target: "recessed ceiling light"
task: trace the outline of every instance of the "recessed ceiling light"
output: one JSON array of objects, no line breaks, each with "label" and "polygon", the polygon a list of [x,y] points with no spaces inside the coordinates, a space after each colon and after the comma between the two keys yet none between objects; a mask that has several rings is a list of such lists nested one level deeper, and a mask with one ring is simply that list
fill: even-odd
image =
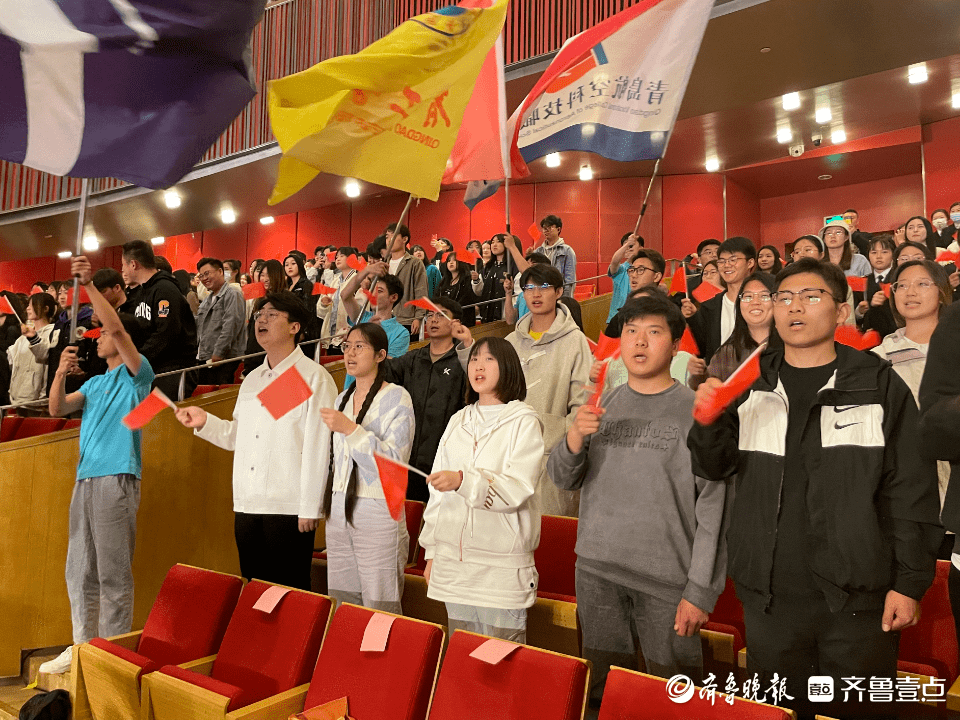
[{"label": "recessed ceiling light", "polygon": [[160,236],[151,238],[151,241],[152,245],[160,245],[164,244],[165,241],[165,237],[158,237]]},{"label": "recessed ceiling light", "polygon": [[171,190],[169,190],[164,193],[164,200],[166,205],[169,209],[173,209],[178,208],[181,204],[181,199],[178,193]]},{"label": "recessed ceiling light", "polygon": [[842,143],[846,141],[846,136],[845,132],[842,128],[838,128],[833,130],[831,134],[831,142],[834,144],[838,144]]},{"label": "recessed ceiling light", "polygon": [[705,163],[705,167],[708,172],[714,172],[718,171],[720,167],[720,163],[718,158],[714,157],[709,157]]},{"label": "recessed ceiling light", "polygon": [[560,164],[560,154],[556,152],[546,155],[545,160],[546,166],[552,168],[558,167]]},{"label": "recessed ceiling light", "polygon": [[783,95],[782,100],[782,105],[784,110],[791,110],[799,108],[801,103],[800,100],[799,92],[792,92]]},{"label": "recessed ceiling light", "polygon": [[99,243],[98,238],[94,235],[89,235],[83,238],[82,245],[83,250],[90,252],[95,251],[99,248]]},{"label": "recessed ceiling light", "polygon": [[784,144],[790,142],[792,138],[792,132],[789,126],[778,128],[777,133],[777,139],[779,143]]},{"label": "recessed ceiling light", "polygon": [[62,259],[70,258],[72,254],[71,251],[63,251],[58,253],[58,257]]},{"label": "recessed ceiling light", "polygon": [[360,186],[358,182],[354,179],[348,179],[344,187],[345,192],[349,198],[357,198],[360,194]]},{"label": "recessed ceiling light", "polygon": [[582,125],[581,130],[582,137],[591,137],[595,134],[596,128],[595,123],[586,123]]},{"label": "recessed ceiling light", "polygon": [[235,211],[231,208],[225,208],[221,210],[221,221],[226,224],[230,224],[236,221],[236,216]]},{"label": "recessed ceiling light", "polygon": [[273,224],[275,220],[273,216],[260,217],[259,221],[262,225],[266,225]]},{"label": "recessed ceiling light", "polygon": [[585,165],[580,168],[579,176],[580,180],[585,181],[590,181],[593,177],[593,172],[589,165]]},{"label": "recessed ceiling light", "polygon": [[956,109],[956,108],[960,108],[960,92],[952,94],[952,107]]},{"label": "recessed ceiling light", "polygon": [[928,77],[927,69],[925,63],[920,62],[909,66],[908,69],[908,82],[911,84],[919,84],[927,81]]},{"label": "recessed ceiling light", "polygon": [[818,175],[818,180],[824,181],[832,179],[833,176],[828,174],[824,174],[819,176]]},{"label": "recessed ceiling light", "polygon": [[771,49],[770,47],[763,47],[761,48],[760,49],[760,53],[768,53],[772,50]]},{"label": "recessed ceiling light", "polygon": [[815,121],[820,124],[824,124],[830,122],[832,118],[832,113],[830,107],[821,107],[816,110],[815,117]]}]

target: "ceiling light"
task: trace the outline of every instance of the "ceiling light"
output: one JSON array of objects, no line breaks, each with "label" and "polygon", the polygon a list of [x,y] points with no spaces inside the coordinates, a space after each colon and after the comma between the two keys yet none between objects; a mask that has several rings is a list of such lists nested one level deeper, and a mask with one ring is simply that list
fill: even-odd
[{"label": "ceiling light", "polygon": [[784,110],[792,110],[800,107],[800,99],[799,92],[793,92],[782,95],[782,105]]},{"label": "ceiling light", "polygon": [[173,209],[178,208],[181,204],[181,199],[178,193],[171,190],[164,193],[164,200],[166,205],[169,209]]},{"label": "ceiling light", "polygon": [[99,246],[98,238],[94,235],[89,235],[83,238],[82,245],[83,250],[90,252],[98,250]]},{"label": "ceiling light", "polygon": [[838,144],[842,143],[846,141],[846,136],[845,132],[843,128],[837,128],[832,131],[831,136],[831,142],[834,144]]},{"label": "ceiling light", "polygon": [[587,165],[585,165],[580,168],[579,177],[581,181],[590,181],[593,177],[593,170]]},{"label": "ceiling light", "polygon": [[596,127],[594,123],[586,123],[582,125],[581,130],[582,137],[592,137],[595,133]]},{"label": "ceiling light", "polygon": [[720,163],[718,158],[714,157],[711,157],[706,160],[705,167],[708,172],[714,172],[718,171],[720,167]]},{"label": "ceiling light", "polygon": [[222,223],[229,224],[235,222],[236,218],[235,211],[231,208],[223,208],[220,215]]},{"label": "ceiling light", "polygon": [[926,82],[928,78],[927,69],[925,63],[915,63],[917,64],[910,65],[908,69],[908,82],[911,84],[917,84]]},{"label": "ceiling light", "polygon": [[348,179],[344,187],[345,192],[347,196],[351,198],[357,198],[360,194],[360,186],[357,180],[353,179]]},{"label": "ceiling light", "polygon": [[62,259],[70,258],[72,254],[71,251],[63,251],[58,253],[58,257]]},{"label": "ceiling light", "polygon": [[956,109],[956,108],[960,108],[960,92],[952,94],[952,107]]},{"label": "ceiling light", "polygon": [[165,237],[152,237],[151,240],[152,245],[160,245],[164,244],[165,241]]},{"label": "ceiling light", "polygon": [[769,47],[761,47],[760,49],[760,53],[769,53],[771,50],[771,48]]},{"label": "ceiling light", "polygon": [[259,221],[262,225],[266,225],[273,224],[275,220],[273,216],[260,217]]},{"label": "ceiling light", "polygon": [[832,113],[829,107],[821,107],[816,110],[815,117],[815,121],[819,124],[824,124],[830,122],[832,118]]},{"label": "ceiling light", "polygon": [[546,155],[545,161],[547,167],[554,168],[558,167],[560,164],[560,154],[556,152]]},{"label": "ceiling light", "polygon": [[789,143],[792,138],[792,132],[789,126],[778,128],[777,134],[777,138],[778,142],[782,144]]},{"label": "ceiling light", "polygon": [[824,181],[832,179],[833,176],[828,174],[818,175],[818,180]]}]

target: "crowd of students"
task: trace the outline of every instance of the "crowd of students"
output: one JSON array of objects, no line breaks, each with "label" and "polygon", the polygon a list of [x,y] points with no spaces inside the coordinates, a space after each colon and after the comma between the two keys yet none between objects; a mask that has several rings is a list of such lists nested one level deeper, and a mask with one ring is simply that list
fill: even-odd
[{"label": "crowd of students", "polygon": [[[517,237],[501,234],[473,247],[477,260],[467,264],[446,238],[434,238],[432,258],[403,225],[392,225],[365,250],[366,266],[356,264],[357,248],[317,247],[314,256],[252,262],[248,281],[264,283],[265,298],[243,302],[238,263],[205,257],[197,264],[197,313],[189,305],[190,277],[181,285],[146,243],[125,244],[122,276],[75,258],[73,268],[93,301],[78,314],[81,329],[103,326],[94,353],[103,368],[84,370],[81,354],[64,336],[70,320],[65,294],[38,285],[8,346],[17,398],[36,399],[47,389],[51,414],[84,413],[67,571],[76,642],[129,629],[130,563],[139,490],[139,434],[118,424],[163,372],[264,350],[262,363],[247,361],[232,420],[218,419],[193,406],[179,409],[176,417],[199,437],[234,452],[233,486],[236,540],[243,575],[309,589],[314,530],[325,517],[329,593],[337,599],[399,613],[408,543],[406,525],[389,514],[374,455],[410,464],[408,497],[427,502],[422,533],[429,596],[446,604],[450,625],[522,642],[538,579],[534,558],[542,514],[579,516],[576,581],[584,654],[593,664],[591,702],[599,702],[610,665],[634,666],[638,645],[649,672],[703,678],[699,633],[730,575],[745,610],[749,670],[767,684],[785,680],[791,706],[807,715],[806,678],[812,675],[895,677],[899,629],[915,624],[938,557],[951,560],[951,598],[960,618],[960,557],[949,534],[960,530],[957,492],[949,492],[950,464],[957,461],[960,397],[960,311],[950,306],[960,285],[957,265],[935,259],[944,251],[956,253],[959,204],[889,233],[865,234],[853,209],[794,241],[785,266],[778,249],[738,237],[704,241],[685,259],[685,293],[664,286],[668,262],[637,234],[625,233],[607,268],[614,287],[605,335],[619,340],[619,358],[596,362],[571,295],[577,256],[560,236],[561,218],[543,218],[544,244],[525,254]],[[721,384],[761,345],[760,378],[710,425],[694,421],[694,406],[716,401]],[[289,367],[296,367],[313,392],[308,401],[275,421],[256,396]],[[868,354],[834,341],[838,326],[879,331],[883,341]],[[349,379],[339,396],[329,372],[308,355],[342,354]],[[123,498],[125,525],[102,537],[117,498],[84,495],[108,484]],[[516,326],[506,338],[472,338],[471,325],[503,318]],[[237,363],[213,365],[194,381],[233,378]],[[90,554],[114,554],[125,572],[93,568]],[[107,467],[98,460],[106,447],[117,461]],[[428,344],[408,351],[422,330]],[[679,351],[685,333],[698,347]],[[408,304],[430,294],[433,307]],[[314,296],[314,281],[334,290]],[[699,285],[714,288],[701,303]]]}]

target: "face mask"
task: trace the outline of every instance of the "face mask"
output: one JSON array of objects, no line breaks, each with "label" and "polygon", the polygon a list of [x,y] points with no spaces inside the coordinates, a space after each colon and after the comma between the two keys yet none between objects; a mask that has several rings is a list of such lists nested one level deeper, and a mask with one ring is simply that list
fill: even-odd
[{"label": "face mask", "polygon": [[225,281],[229,284],[232,280],[232,272],[230,271],[225,271],[224,276],[225,274]]},{"label": "face mask", "polygon": [[954,223],[960,223],[960,213],[951,213],[950,217],[951,219]]},{"label": "face mask", "polygon": [[947,220],[941,217],[937,217],[932,223],[932,224],[937,230],[941,230],[947,226]]}]

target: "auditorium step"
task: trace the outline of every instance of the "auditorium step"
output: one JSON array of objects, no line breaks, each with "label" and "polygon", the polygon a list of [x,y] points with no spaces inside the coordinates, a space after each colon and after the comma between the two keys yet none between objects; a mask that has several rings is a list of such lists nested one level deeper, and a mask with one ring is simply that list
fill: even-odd
[{"label": "auditorium step", "polygon": [[37,690],[46,691],[58,689],[70,690],[71,673],[69,671],[61,674],[39,674],[40,665],[59,656],[59,652],[45,652],[41,654],[37,653],[28,657],[24,664],[24,678],[29,684],[37,679]]},{"label": "auditorium step", "polygon": [[19,715],[19,711],[24,703],[38,691],[32,689],[28,689],[22,684],[13,685],[0,686],[0,720],[17,720]]}]

